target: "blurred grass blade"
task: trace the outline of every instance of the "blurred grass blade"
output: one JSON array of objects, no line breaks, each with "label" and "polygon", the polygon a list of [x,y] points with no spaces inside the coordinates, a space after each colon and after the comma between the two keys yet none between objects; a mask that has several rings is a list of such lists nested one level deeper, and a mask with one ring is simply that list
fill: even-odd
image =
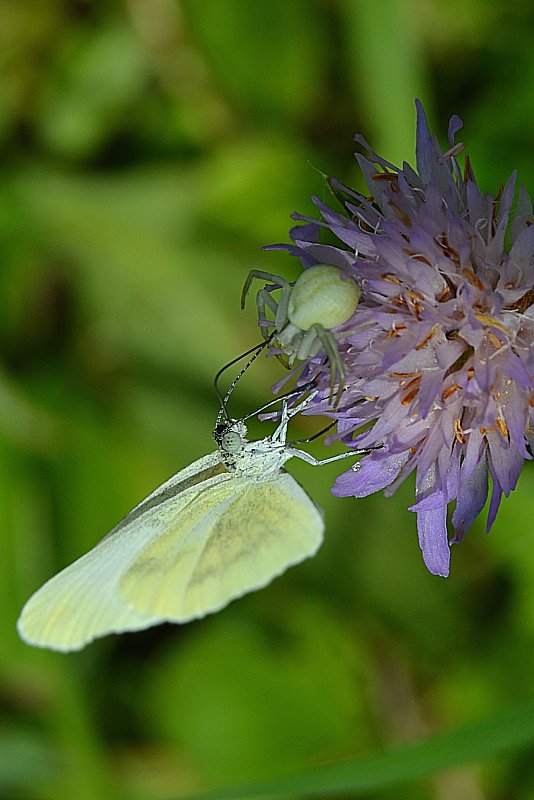
[{"label": "blurred grass blade", "polygon": [[306,798],[366,793],[401,783],[415,780],[462,765],[486,760],[510,751],[525,747],[534,743],[534,701],[529,701],[496,714],[488,719],[429,737],[423,740],[388,751],[380,755],[348,760],[311,769],[296,775],[237,788],[226,788],[197,795],[187,800],[253,800],[257,798]]},{"label": "blurred grass blade", "polygon": [[417,97],[425,98],[425,107],[429,108],[426,75],[423,66],[423,53],[420,16],[410,2],[403,0],[383,0],[378,4],[369,3],[364,0],[344,0],[340,6],[341,23],[346,43],[345,52],[347,75],[351,83],[360,115],[365,121],[365,134],[379,153],[387,154],[387,158],[394,163],[400,163],[413,152],[414,129],[413,116],[413,100]]},{"label": "blurred grass blade", "polygon": [[15,732],[0,735],[0,791],[20,786],[26,786],[33,781],[42,781],[54,778],[60,766],[60,760],[50,747],[42,742],[32,733],[25,731],[13,731]]}]

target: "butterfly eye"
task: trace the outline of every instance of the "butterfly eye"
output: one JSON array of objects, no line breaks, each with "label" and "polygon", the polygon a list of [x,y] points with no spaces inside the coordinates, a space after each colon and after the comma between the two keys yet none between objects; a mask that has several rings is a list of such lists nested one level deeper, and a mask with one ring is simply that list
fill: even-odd
[{"label": "butterfly eye", "polygon": [[221,448],[225,451],[229,453],[235,453],[239,452],[242,446],[242,441],[241,437],[237,432],[233,431],[227,431],[222,437],[220,443]]}]

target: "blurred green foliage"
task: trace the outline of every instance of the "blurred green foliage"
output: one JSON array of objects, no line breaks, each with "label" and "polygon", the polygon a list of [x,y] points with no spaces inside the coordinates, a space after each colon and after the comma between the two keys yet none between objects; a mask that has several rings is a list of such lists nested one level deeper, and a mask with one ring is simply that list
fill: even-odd
[{"label": "blurred green foliage", "polygon": [[[286,240],[291,211],[311,212],[310,195],[324,191],[315,166],[348,182],[355,181],[352,134],[360,130],[389,160],[414,160],[414,97],[420,95],[443,142],[449,115],[459,112],[466,124],[464,140],[483,188],[494,191],[516,166],[527,189],[534,189],[530,141],[534,116],[532,41],[534,14],[527,0],[387,0],[377,5],[358,0],[121,0],[0,0],[0,484],[0,557],[0,797],[29,800],[161,800],[229,783],[259,779],[406,742],[480,718],[532,695],[534,627],[534,476],[528,466],[487,539],[480,522],[453,555],[453,574],[446,582],[425,572],[417,544],[408,485],[392,499],[334,500],[328,493],[340,465],[315,470],[298,463],[290,468],[326,512],[327,538],[319,556],[213,617],[183,627],[169,626],[100,641],[80,654],[66,656],[33,650],[18,640],[14,625],[22,603],[43,580],[87,549],[142,497],[171,473],[210,450],[216,405],[210,380],[220,366],[257,341],[253,304],[240,314],[239,296],[244,277],[254,267],[294,276],[297,266],[285,255],[259,252],[266,243]],[[534,794],[533,750],[366,796],[412,800],[531,798]],[[256,364],[234,395],[235,414],[265,401],[282,368],[273,358]]]}]

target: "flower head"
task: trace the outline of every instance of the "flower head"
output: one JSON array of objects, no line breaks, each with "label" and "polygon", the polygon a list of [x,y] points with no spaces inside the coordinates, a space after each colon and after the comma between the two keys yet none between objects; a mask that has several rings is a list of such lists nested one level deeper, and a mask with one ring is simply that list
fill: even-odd
[{"label": "flower head", "polygon": [[[450,555],[447,522],[448,503],[454,501],[452,544],[461,540],[486,503],[491,475],[491,497],[486,530],[492,526],[502,497],[514,489],[525,459],[531,459],[529,446],[534,410],[534,220],[530,197],[521,187],[512,219],[516,173],[495,196],[481,194],[467,156],[462,170],[456,158],[463,146],[454,142],[463,122],[455,115],[449,123],[449,148],[445,153],[430,133],[421,103],[417,102],[416,171],[405,162],[401,169],[379,157],[360,135],[354,138],[368,153],[356,156],[371,197],[364,196],[333,179],[327,180],[342,209],[337,212],[314,197],[322,218],[318,221],[294,215],[302,223],[291,230],[292,245],[275,245],[299,257],[305,269],[318,263],[331,265],[356,278],[363,292],[355,315],[334,332],[347,379],[338,409],[328,408],[328,361],[322,353],[306,361],[302,380],[315,376],[324,393],[310,413],[328,413],[337,419],[338,436],[357,449],[376,448],[337,479],[332,491],[335,495],[362,497],[383,489],[389,496],[408,475],[415,471],[417,527],[424,560],[431,573],[448,576]],[[337,244],[321,243],[320,234],[325,229],[337,238]]]}]

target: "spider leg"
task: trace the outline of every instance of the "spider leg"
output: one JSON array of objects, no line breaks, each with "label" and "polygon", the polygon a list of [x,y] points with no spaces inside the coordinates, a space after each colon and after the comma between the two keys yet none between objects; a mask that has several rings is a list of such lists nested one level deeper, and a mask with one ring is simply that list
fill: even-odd
[{"label": "spider leg", "polygon": [[[333,334],[322,327],[317,325],[317,333],[329,361],[330,367],[330,402],[335,398],[335,407],[339,404],[344,387],[345,379],[345,368],[340,356],[336,340]],[[338,388],[334,395],[336,383]]]},{"label": "spider leg", "polygon": [[281,346],[290,352],[296,354],[300,346],[304,333],[304,332],[291,322],[288,322],[278,331],[277,338]]},{"label": "spider leg", "polygon": [[275,300],[265,288],[259,290],[256,296],[256,301],[258,313],[258,322],[264,339],[268,338],[270,334],[268,333],[267,328],[275,325],[274,321],[270,320],[266,317],[266,308],[268,307],[275,316],[276,314],[278,306]]},{"label": "spider leg", "polygon": [[[297,357],[302,360],[305,360],[316,355],[319,349],[316,345],[321,343],[317,328],[320,326],[314,325],[304,332],[297,348]],[[315,353],[314,350],[314,344],[315,346]]]},{"label": "spider leg", "polygon": [[353,328],[344,329],[337,333],[332,333],[332,334],[336,340],[342,337],[346,337],[350,335],[356,334],[368,329],[374,327],[374,323],[367,323],[364,325],[360,324],[360,325]]},{"label": "spider leg", "polygon": [[276,338],[280,347],[283,351],[283,354],[276,354],[280,361],[289,369],[294,363],[302,341],[304,334],[305,333],[289,321]]},{"label": "spider leg", "polygon": [[[257,303],[262,302],[262,310],[264,311],[267,306],[275,315],[277,311],[278,305],[274,298],[272,297],[271,293],[264,288],[263,288],[258,291],[257,295]],[[258,299],[261,295],[261,301]]]},{"label": "spider leg", "polygon": [[287,283],[283,287],[279,298],[278,307],[276,314],[275,321],[277,331],[281,332],[288,320],[288,315],[289,303],[291,292],[291,286]]},{"label": "spider leg", "polygon": [[284,278],[280,276],[260,270],[253,269],[249,273],[243,286],[241,297],[241,309],[243,309],[245,305],[247,296],[249,292],[251,284],[254,278],[260,279],[280,287],[280,288],[289,287],[288,281]]}]

